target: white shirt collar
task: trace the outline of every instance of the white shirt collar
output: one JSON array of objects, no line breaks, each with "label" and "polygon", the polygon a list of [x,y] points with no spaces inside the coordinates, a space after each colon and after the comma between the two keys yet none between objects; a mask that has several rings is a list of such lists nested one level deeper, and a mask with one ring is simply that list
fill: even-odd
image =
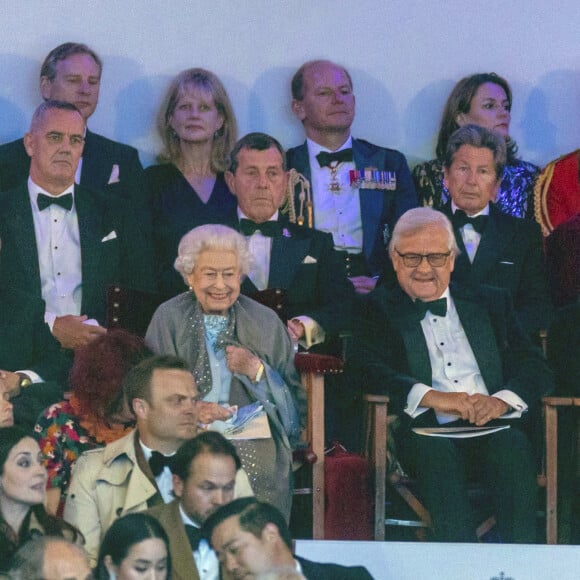
[{"label": "white shirt collar", "polygon": [[[484,216],[489,215],[489,202],[481,211],[475,214],[469,216],[469,217],[473,217]],[[451,206],[453,215],[459,209],[453,201],[451,201]]]},{"label": "white shirt collar", "polygon": [[[239,220],[244,219],[248,219],[249,221],[253,221],[253,220],[244,214],[242,210],[238,207],[237,210],[238,218]],[[268,221],[277,221],[279,216],[279,211],[277,210],[271,217]]]},{"label": "white shirt collar", "polygon": [[28,182],[28,189],[31,197],[33,197],[35,201],[37,196],[40,193],[54,197],[60,197],[67,194],[72,194],[74,199],[74,183],[70,184],[65,190],[56,195],[51,194],[46,190],[42,187],[35,183],[29,175]]},{"label": "white shirt collar", "polygon": [[[311,156],[315,156],[322,151],[327,152],[335,152],[331,150],[320,145],[311,139],[307,138],[306,140],[309,152]],[[345,142],[337,149],[334,151],[340,151],[344,149],[352,148],[352,137],[353,136],[349,135]]]}]

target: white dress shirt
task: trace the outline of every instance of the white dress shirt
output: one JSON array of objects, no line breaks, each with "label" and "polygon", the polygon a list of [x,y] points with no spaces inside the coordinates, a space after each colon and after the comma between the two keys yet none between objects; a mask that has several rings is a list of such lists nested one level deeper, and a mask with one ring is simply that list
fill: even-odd
[{"label": "white dress shirt", "polygon": [[[78,219],[74,199],[74,184],[56,196],[52,196],[29,178],[28,188],[34,224],[36,243],[38,254],[42,297],[46,304],[45,320],[51,329],[57,317],[69,314],[81,315],[82,288],[81,252]],[[71,193],[73,197],[73,205],[70,212],[54,203],[42,211],[39,210],[37,199],[39,193],[54,197],[58,197]]]},{"label": "white dress shirt", "polygon": [[[363,233],[360,203],[359,189],[351,187],[350,182],[349,171],[356,169],[354,161],[344,162],[338,166],[336,177],[341,189],[339,193],[330,191],[331,175],[331,169],[327,167],[321,167],[316,157],[322,151],[333,153],[311,140],[307,139],[311,177],[314,217],[316,229],[331,233],[334,240],[335,249],[357,254],[362,252],[363,242]],[[337,151],[352,147],[352,138],[350,135],[347,140]]]},{"label": "white dress shirt", "polygon": [[[219,580],[219,562],[215,553],[210,547],[206,540],[202,539],[197,550],[193,551],[193,556],[199,576],[200,580]],[[180,514],[184,525],[190,525],[200,529],[200,525],[193,521],[184,511],[181,505],[179,507]]]},{"label": "white dress shirt", "polygon": [[[407,397],[406,413],[414,418],[429,409],[420,406],[420,402],[428,391],[433,389],[444,392],[465,392],[471,395],[476,394],[489,395],[478,365],[448,289],[441,296],[447,298],[447,316],[440,317],[427,312],[421,322],[421,326],[426,341],[432,372],[432,387],[419,383],[413,385]],[[504,414],[502,418],[519,418],[528,407],[522,399],[512,391],[504,389],[492,394],[515,410]],[[438,422],[442,424],[459,419],[458,415],[437,413]]]},{"label": "white dress shirt", "polygon": [[[154,479],[164,502],[169,503],[174,500],[173,489],[173,483],[172,472],[168,466],[164,466],[162,472]],[[145,460],[148,462],[152,455],[153,450],[148,447],[139,439],[139,443],[143,452]],[[169,456],[176,455],[174,453]]]},{"label": "white dress shirt", "polygon": [[[248,277],[260,292],[268,288],[273,238],[263,235],[258,229],[250,236],[245,236],[247,241],[252,260]],[[299,341],[300,345],[307,349],[316,344],[324,342],[325,338],[325,332],[321,326],[312,318],[304,315],[294,317],[294,320],[301,322],[305,330],[304,336]],[[250,219],[238,208],[238,219]],[[278,221],[279,213],[277,210],[274,215],[267,221]]]},{"label": "white dress shirt", "polygon": [[[481,234],[477,232],[471,224],[465,224],[460,230],[463,242],[470,262],[473,263],[481,238]],[[477,213],[468,217],[489,216],[489,203],[484,209]],[[452,200],[451,205],[453,215],[459,209]]]}]

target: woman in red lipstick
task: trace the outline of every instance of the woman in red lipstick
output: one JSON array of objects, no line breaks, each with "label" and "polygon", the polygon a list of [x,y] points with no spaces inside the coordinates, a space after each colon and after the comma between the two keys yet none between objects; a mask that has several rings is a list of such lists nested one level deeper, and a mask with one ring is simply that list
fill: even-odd
[{"label": "woman in red lipstick", "polygon": [[512,102],[512,92],[507,80],[494,73],[479,73],[465,78],[458,82],[448,98],[443,113],[436,148],[437,159],[425,162],[414,167],[413,174],[420,204],[439,209],[449,200],[449,194],[443,182],[442,160],[446,150],[448,139],[455,130],[467,124],[474,124],[499,133],[507,140],[508,160],[495,202],[500,211],[518,217],[534,217],[533,190],[540,168],[516,157],[517,145],[509,136]]},{"label": "woman in red lipstick", "polygon": [[0,441],[0,575],[7,569],[10,558],[22,544],[35,535],[56,535],[75,541],[80,534],[74,528],[62,520],[47,514],[43,505],[46,495],[47,472],[44,463],[44,459],[38,444],[27,432],[17,427],[8,427],[1,430]]}]

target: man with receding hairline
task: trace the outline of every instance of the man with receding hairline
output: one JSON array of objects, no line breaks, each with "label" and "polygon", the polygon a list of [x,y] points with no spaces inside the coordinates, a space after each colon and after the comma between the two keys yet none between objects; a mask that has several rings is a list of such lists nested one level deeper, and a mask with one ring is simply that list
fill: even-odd
[{"label": "man with receding hairline", "polygon": [[[58,100],[71,103],[79,110],[86,123],[97,107],[101,82],[102,62],[98,55],[85,44],[68,42],[55,47],[45,58],[40,71],[40,92],[44,100]],[[84,135],[85,143],[82,159],[75,171],[75,182],[84,186],[132,199],[143,199],[143,171],[136,149],[106,138],[87,129]],[[10,143],[0,146],[0,191],[12,189],[25,181],[29,171],[30,160],[26,153],[23,140],[19,139]]]},{"label": "man with receding hairline", "polygon": [[303,125],[307,138],[304,144],[287,151],[288,166],[305,175],[312,185],[313,223],[309,226],[333,234],[335,249],[341,252],[345,271],[358,293],[365,294],[373,289],[388,260],[385,247],[397,219],[408,209],[417,206],[417,197],[405,157],[398,151],[377,146],[350,136],[355,113],[355,99],[351,74],[343,67],[324,59],[303,63],[292,79],[292,110]]},{"label": "man with receding hairline", "polygon": [[0,265],[0,282],[4,288],[29,292],[46,302],[45,320],[63,348],[74,349],[87,344],[105,332],[107,289],[113,284],[144,291],[153,291],[155,287],[151,256],[144,236],[128,201],[75,184],[75,175],[85,142],[85,120],[74,104],[50,100],[41,104],[34,113],[29,131],[24,138],[26,152],[30,158],[29,179],[14,189],[0,193],[0,237],[2,244],[2,259]]},{"label": "man with receding hairline", "polygon": [[8,576],[9,580],[89,580],[93,578],[86,553],[82,547],[63,538],[51,536],[41,536],[30,541],[23,545],[15,555]]}]

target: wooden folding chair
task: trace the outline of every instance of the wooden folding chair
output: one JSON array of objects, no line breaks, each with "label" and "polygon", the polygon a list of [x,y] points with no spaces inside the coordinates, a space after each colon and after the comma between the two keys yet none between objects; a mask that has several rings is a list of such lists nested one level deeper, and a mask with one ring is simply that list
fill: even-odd
[{"label": "wooden folding chair", "polygon": [[[426,540],[426,531],[433,527],[430,514],[412,489],[412,480],[395,469],[390,468],[388,458],[388,447],[389,427],[396,419],[395,415],[388,416],[388,409],[389,397],[380,395],[364,395],[365,411],[365,452],[373,467],[375,500],[374,533],[375,540],[385,540],[385,526],[400,526],[417,528],[416,535],[419,540]],[[395,491],[398,495],[418,518],[412,520],[393,518],[387,518],[385,509],[387,485]],[[478,540],[491,530],[496,523],[494,515],[486,518],[477,528],[476,533]],[[396,458],[391,456],[391,463],[396,464]]]},{"label": "wooden folding chair", "polygon": [[324,374],[338,374],[343,372],[344,363],[341,359],[331,356],[298,352],[295,356],[295,365],[301,376],[301,381],[306,391],[308,404],[307,438],[308,446],[306,452],[302,454],[301,460],[311,465],[312,471],[312,487],[295,489],[294,493],[299,495],[312,494],[312,533],[313,539],[324,539],[325,497],[324,465],[325,457],[324,451],[325,443],[324,385]]}]

